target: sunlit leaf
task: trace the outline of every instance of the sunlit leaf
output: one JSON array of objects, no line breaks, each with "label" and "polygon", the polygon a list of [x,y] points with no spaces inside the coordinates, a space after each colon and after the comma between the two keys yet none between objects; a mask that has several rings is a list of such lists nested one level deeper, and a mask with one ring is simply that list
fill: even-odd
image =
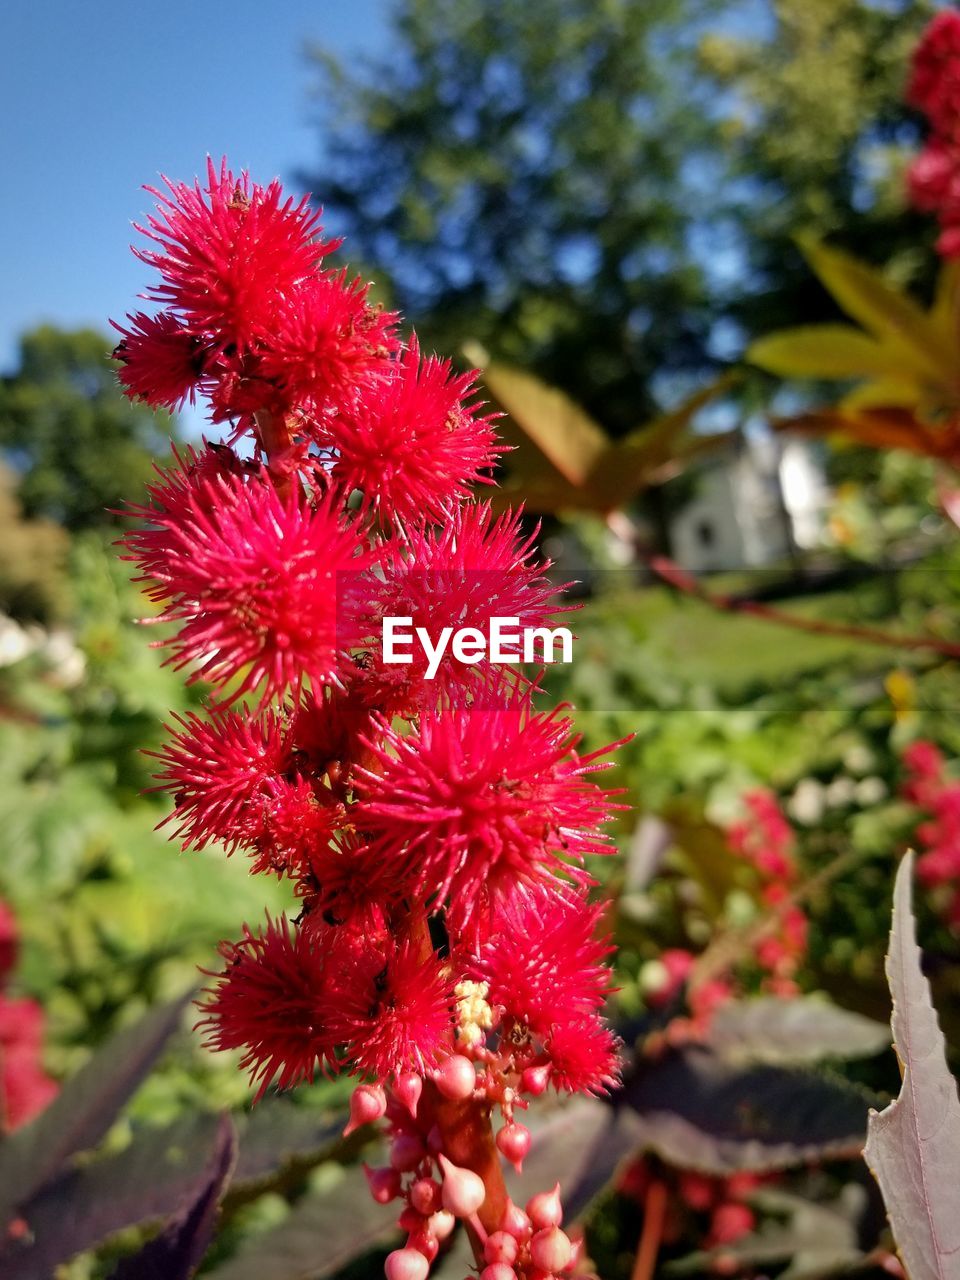
[{"label": "sunlit leaf", "polygon": [[864,1156],[881,1189],[897,1245],[911,1280],[956,1280],[960,1275],[960,1104],[956,1084],[947,1067],[944,1041],[925,976],[912,909],[913,856],[908,853],[899,866],[894,891],[893,917],[886,970],[893,1001],[893,1039],[903,1075],[900,1096],[881,1112],[871,1112]]},{"label": "sunlit leaf", "polygon": [[883,344],[851,326],[836,324],[825,324],[784,330],[756,340],[747,351],[747,359],[759,367],[783,377],[818,378],[838,378],[887,377],[896,371],[895,361]]}]

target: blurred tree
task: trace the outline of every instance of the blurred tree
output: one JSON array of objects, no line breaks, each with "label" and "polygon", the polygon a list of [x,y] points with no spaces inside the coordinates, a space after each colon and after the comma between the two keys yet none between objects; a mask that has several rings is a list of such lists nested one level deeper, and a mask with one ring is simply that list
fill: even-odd
[{"label": "blurred tree", "polygon": [[904,163],[918,136],[915,115],[902,103],[907,67],[917,37],[936,7],[930,0],[747,0],[727,5],[731,18],[700,40],[701,66],[723,91],[718,97],[729,169],[724,216],[735,228],[741,265],[728,314],[749,335],[832,316],[836,311],[793,243],[798,231],[827,239],[889,269],[900,282],[919,277],[929,286],[936,261],[930,250],[936,230],[932,220],[908,210],[904,196]]},{"label": "blurred tree", "polygon": [[651,415],[657,395],[673,400],[677,375],[705,374],[717,357],[737,357],[747,338],[783,324],[832,315],[832,306],[789,238],[800,229],[867,246],[875,261],[894,257],[901,276],[916,272],[933,228],[903,210],[897,162],[917,132],[901,100],[906,61],[931,0],[543,0],[394,0],[394,26],[388,59],[348,66],[316,48],[325,157],[312,182],[351,251],[387,275],[389,288],[429,342],[451,352],[466,338],[478,338],[494,358],[523,365],[574,398],[614,436]]},{"label": "blurred tree", "polygon": [[689,236],[709,191],[717,134],[689,47],[692,25],[709,4],[694,0],[397,0],[389,59],[354,69],[318,49],[312,52],[321,77],[325,153],[321,173],[311,183],[322,196],[334,228],[348,234],[348,250],[387,273],[393,293],[427,341],[451,351],[467,338],[478,339],[494,357],[523,364],[566,391],[615,436],[636,425],[655,410],[654,376],[704,368],[710,319],[702,271],[689,249]]},{"label": "blurred tree", "polygon": [[21,337],[18,369],[0,380],[0,448],[19,477],[17,496],[27,517],[47,517],[73,530],[109,523],[108,510],[140,491],[151,470],[152,456],[166,449],[173,426],[171,418],[129,403],[119,388],[109,356],[110,342],[102,334],[89,330],[65,331],[44,325]]},{"label": "blurred tree", "polygon": [[65,612],[66,598],[65,570],[69,546],[68,536],[60,526],[46,519],[25,520],[15,497],[16,478],[6,466],[0,464],[0,612],[23,621],[49,622],[58,619]]}]

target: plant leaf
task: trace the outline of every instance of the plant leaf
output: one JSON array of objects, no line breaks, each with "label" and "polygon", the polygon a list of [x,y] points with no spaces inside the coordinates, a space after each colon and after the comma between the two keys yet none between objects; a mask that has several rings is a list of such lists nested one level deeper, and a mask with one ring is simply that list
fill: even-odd
[{"label": "plant leaf", "polygon": [[567,481],[576,486],[583,485],[598,459],[609,446],[608,436],[580,407],[560,390],[549,386],[530,374],[500,363],[490,363],[481,369],[482,380],[490,399],[506,414],[517,429],[529,438],[543,455]]},{"label": "plant leaf", "polygon": [[307,1196],[297,1203],[287,1220],[274,1230],[267,1232],[237,1257],[213,1269],[205,1280],[321,1280],[380,1245],[384,1245],[395,1232],[396,1206],[380,1206],[371,1199],[361,1168],[352,1167],[328,1193]]},{"label": "plant leaf", "polygon": [[152,1068],[181,1019],[188,996],[178,1001],[153,1010],[136,1024],[117,1033],[65,1084],[52,1104],[33,1121],[0,1142],[0,1222],[6,1224],[15,1211],[61,1172],[64,1162],[75,1153],[96,1147],[115,1121],[119,1112]]},{"label": "plant leaf", "polygon": [[825,1058],[850,1059],[871,1056],[890,1044],[890,1032],[884,1024],[815,997],[782,998],[757,997],[731,1002],[718,1008],[712,1016],[706,1043],[713,1051],[729,1061],[792,1065],[813,1064]]},{"label": "plant leaf", "polygon": [[247,1199],[289,1174],[295,1175],[333,1156],[343,1142],[342,1133],[346,1118],[343,1114],[331,1120],[329,1114],[298,1105],[285,1096],[264,1099],[239,1124],[239,1153],[230,1186],[230,1202]]},{"label": "plant leaf", "polygon": [[[753,364],[778,376],[822,379],[839,378],[889,377],[896,373],[895,355],[886,349],[883,344],[853,326],[838,324],[823,324],[782,330],[757,340],[747,349],[746,358]],[[912,366],[908,366],[907,374],[912,373]]]},{"label": "plant leaf", "polygon": [[214,1156],[207,1169],[205,1182],[193,1202],[158,1236],[146,1244],[135,1256],[122,1260],[110,1280],[190,1280],[203,1258],[214,1232],[220,1200],[234,1164],[237,1150],[235,1129],[228,1115],[222,1115],[219,1122]]},{"label": "plant leaf", "polygon": [[869,1102],[863,1091],[841,1079],[802,1069],[762,1065],[745,1069],[734,1066],[700,1047],[669,1053],[651,1065],[643,1064],[624,1090],[624,1101],[638,1113],[642,1122],[642,1145],[674,1165],[720,1176],[739,1170],[766,1171],[827,1158],[852,1157],[861,1151]]},{"label": "plant leaf", "polygon": [[55,1266],[99,1244],[129,1226],[166,1221],[173,1215],[185,1222],[191,1210],[207,1192],[214,1181],[222,1182],[220,1171],[225,1161],[232,1163],[235,1141],[230,1117],[210,1115],[189,1116],[164,1129],[145,1132],[120,1153],[78,1165],[49,1183],[20,1211],[27,1230],[21,1240],[11,1241],[0,1256],[0,1271],[7,1280],[30,1280],[48,1276]]},{"label": "plant leaf", "polygon": [[956,1280],[960,1275],[960,1105],[956,1084],[946,1066],[945,1046],[927,980],[923,974],[912,908],[913,855],[908,853],[898,869],[894,891],[893,916],[886,970],[893,1000],[893,1037],[902,1072],[901,1093],[883,1112],[870,1112],[865,1158],[880,1187],[897,1246],[911,1280]]},{"label": "plant leaf", "polygon": [[847,314],[884,341],[891,353],[895,348],[897,362],[910,363],[917,373],[934,381],[949,384],[955,359],[954,343],[945,343],[941,332],[928,314],[904,293],[888,284],[881,273],[841,251],[808,238],[801,238],[800,247],[817,276]]}]

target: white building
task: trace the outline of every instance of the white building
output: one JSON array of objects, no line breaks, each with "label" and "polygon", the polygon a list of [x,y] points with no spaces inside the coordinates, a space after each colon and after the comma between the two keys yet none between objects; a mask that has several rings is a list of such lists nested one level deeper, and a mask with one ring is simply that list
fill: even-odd
[{"label": "white building", "polygon": [[754,439],[744,436],[735,446],[703,463],[694,473],[695,495],[670,521],[669,532],[672,556],[682,567],[695,573],[760,567],[786,559],[794,548],[804,550],[816,546],[820,540],[829,491],[814,449],[805,442],[764,437]]}]

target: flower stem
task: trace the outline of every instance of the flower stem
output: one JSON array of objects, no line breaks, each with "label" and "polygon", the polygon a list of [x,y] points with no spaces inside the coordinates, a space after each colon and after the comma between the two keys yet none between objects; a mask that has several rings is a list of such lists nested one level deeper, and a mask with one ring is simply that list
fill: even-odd
[{"label": "flower stem", "polygon": [[[444,1097],[431,1080],[426,1079],[419,1108],[427,1108],[442,1137],[444,1154],[457,1166],[469,1169],[482,1178],[486,1188],[486,1196],[476,1215],[484,1232],[489,1235],[498,1230],[502,1223],[508,1198],[500,1157],[494,1141],[490,1104],[482,1099],[451,1100]],[[466,1228],[478,1264],[485,1265],[483,1254],[483,1239],[475,1226],[467,1221]]]}]

